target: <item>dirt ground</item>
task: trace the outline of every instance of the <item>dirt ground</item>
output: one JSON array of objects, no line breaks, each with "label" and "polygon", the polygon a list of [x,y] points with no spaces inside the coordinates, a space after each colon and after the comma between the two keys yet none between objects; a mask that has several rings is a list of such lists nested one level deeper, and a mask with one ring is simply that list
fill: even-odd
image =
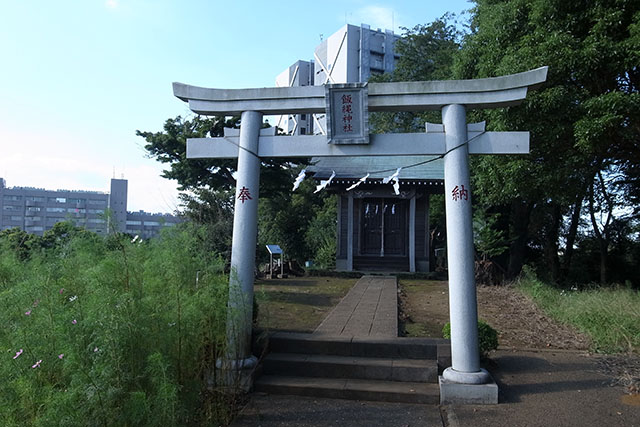
[{"label": "dirt ground", "polygon": [[[541,351],[589,351],[589,338],[570,326],[561,324],[547,317],[530,298],[524,295],[511,286],[478,286],[477,292],[479,317],[498,331],[499,337],[499,348],[505,350],[509,349]],[[442,326],[449,320],[448,285],[446,281],[401,280],[399,282],[399,298],[401,318],[406,336],[422,336],[441,337]],[[611,385],[622,385],[628,394],[637,397],[640,392],[640,356],[628,354],[606,355],[590,354],[596,359],[599,371],[611,378]]]},{"label": "dirt ground", "polygon": [[[477,291],[479,316],[498,331],[500,346],[504,348],[533,349],[561,349],[584,350],[589,348],[589,339],[572,328],[549,319],[531,300],[510,286],[479,286]],[[358,279],[327,277],[296,277],[286,279],[262,280],[256,281],[255,292],[259,307],[258,326],[267,329],[312,332],[355,283]],[[404,325],[404,336],[441,337],[442,328],[449,318],[448,285],[446,281],[432,281],[416,279],[400,279],[399,284],[399,294],[401,321]]]},{"label": "dirt ground", "polygon": [[[557,323],[549,318],[527,297],[510,286],[479,286],[477,292],[479,317],[498,331],[500,347],[505,348],[532,349],[562,349],[585,350],[589,348],[589,339],[571,327]],[[448,321],[449,315],[448,286],[446,281],[400,280],[400,302],[405,318],[406,334],[410,336],[441,336],[442,326]]]}]

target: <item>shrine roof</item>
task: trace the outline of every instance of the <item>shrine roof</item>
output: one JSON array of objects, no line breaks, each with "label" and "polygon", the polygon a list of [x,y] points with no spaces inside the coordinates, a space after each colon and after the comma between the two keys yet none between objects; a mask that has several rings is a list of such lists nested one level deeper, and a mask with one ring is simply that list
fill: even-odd
[{"label": "shrine roof", "polygon": [[335,171],[337,179],[359,179],[369,173],[369,179],[381,179],[392,175],[398,168],[402,168],[399,175],[400,180],[444,180],[443,160],[438,156],[390,156],[386,157],[376,156],[369,157],[315,157],[311,160],[312,165],[307,168],[308,172],[313,173],[315,179],[326,179]]}]

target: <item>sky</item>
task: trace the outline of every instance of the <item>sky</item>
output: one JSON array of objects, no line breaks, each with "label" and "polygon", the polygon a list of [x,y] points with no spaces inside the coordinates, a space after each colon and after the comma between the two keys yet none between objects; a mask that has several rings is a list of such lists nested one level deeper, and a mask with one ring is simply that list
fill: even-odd
[{"label": "sky", "polygon": [[136,130],[158,132],[167,118],[192,115],[185,104],[173,96],[171,83],[175,81],[198,86],[221,88],[274,87],[276,75],[298,60],[311,60],[317,44],[346,24],[368,24],[373,28],[391,29],[402,35],[402,28],[428,23],[448,12],[459,13],[473,6],[466,0],[398,0],[394,1],[326,0],[322,2],[185,0],[0,0],[0,175],[8,186],[77,190],[108,191],[111,177],[129,179],[128,211],[173,212],[179,207],[177,183],[160,176],[166,166],[148,157],[141,137],[136,136]]}]

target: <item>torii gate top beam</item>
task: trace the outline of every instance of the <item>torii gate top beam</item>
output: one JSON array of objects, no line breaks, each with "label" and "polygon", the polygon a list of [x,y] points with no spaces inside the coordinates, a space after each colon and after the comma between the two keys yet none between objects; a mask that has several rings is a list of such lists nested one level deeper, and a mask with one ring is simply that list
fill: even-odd
[{"label": "torii gate top beam", "polygon": [[[528,89],[532,89],[543,83],[546,79],[548,67],[543,67],[529,71],[500,77],[480,79],[409,82],[375,83],[368,84],[368,111],[413,111],[440,110],[444,105],[458,104],[465,105],[467,109],[486,108],[496,108],[517,105],[525,99]],[[242,89],[221,89],[205,88],[173,82],[174,95],[189,104],[189,108],[194,112],[205,115],[235,115],[247,111],[257,111],[267,115],[316,113],[322,113],[326,110],[325,90],[323,86],[282,87]]]}]

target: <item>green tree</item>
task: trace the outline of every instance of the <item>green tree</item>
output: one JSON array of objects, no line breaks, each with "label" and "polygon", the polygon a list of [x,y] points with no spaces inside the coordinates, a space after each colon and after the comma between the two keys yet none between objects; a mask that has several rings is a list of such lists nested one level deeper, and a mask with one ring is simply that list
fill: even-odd
[{"label": "green tree", "polygon": [[[542,247],[546,265],[557,265],[559,233],[566,228],[565,262],[569,262],[584,204],[599,173],[606,173],[614,164],[621,175],[630,195],[638,190],[633,175],[638,149],[638,50],[639,3],[631,0],[562,2],[558,0],[478,0],[474,9],[471,30],[456,61],[455,68],[457,78],[491,77],[519,72],[545,65],[549,66],[549,76],[543,90],[532,92],[521,106],[472,114],[477,118],[487,119],[489,127],[498,130],[529,130],[531,134],[531,155],[518,157],[484,156],[473,160],[474,193],[486,203],[508,207],[510,244],[508,272],[512,278],[519,272],[534,241]],[[566,215],[572,219],[568,227],[562,227],[562,218]],[[557,279],[557,268],[552,268],[553,279]],[[608,191],[619,191],[614,184]]]},{"label": "green tree", "polygon": [[324,199],[322,206],[317,209],[313,218],[311,221],[304,237],[307,244],[318,267],[326,269],[330,269],[335,268],[337,239],[337,200],[335,195]]},{"label": "green tree", "polygon": [[473,224],[474,242],[477,253],[482,261],[486,261],[490,258],[498,256],[506,251],[508,247],[504,234],[504,230],[497,229],[496,224],[498,221],[498,214],[489,213],[483,209],[477,209],[474,213]]},{"label": "green tree", "polygon": [[[188,138],[218,137],[224,135],[224,128],[239,128],[241,119],[237,116],[227,120],[221,117],[204,118],[198,115],[189,120],[179,116],[173,119],[167,119],[161,132],[148,132],[136,131],[137,135],[144,138],[146,142],[145,148],[151,157],[168,165],[161,176],[177,180],[179,189],[185,192],[179,195],[187,217],[202,224],[206,224],[210,232],[209,247],[229,260],[233,217],[236,167],[237,159],[186,159],[186,142]],[[261,206],[260,222],[262,227],[271,223],[269,218],[284,215],[289,207],[291,184],[293,180],[292,164],[284,159],[262,159],[260,177],[260,193],[261,205],[270,204],[276,211]],[[288,221],[278,221],[276,226],[282,228],[290,225]],[[293,236],[288,238],[289,241],[294,240]]]},{"label": "green tree", "polygon": [[17,258],[22,261],[29,259],[33,251],[38,251],[42,246],[42,238],[34,234],[29,233],[16,227],[0,231],[0,244],[4,245],[15,253]]},{"label": "green tree", "polygon": [[[188,138],[218,137],[223,136],[225,127],[230,128],[237,128],[241,124],[238,116],[226,120],[222,117],[205,118],[200,116],[195,116],[190,120],[177,116],[175,119],[166,119],[162,131],[156,132],[136,131],[136,135],[145,139],[146,143],[145,148],[151,157],[162,163],[168,164],[168,169],[164,170],[162,176],[169,179],[175,179],[178,183],[178,189],[186,191],[205,188],[217,191],[222,190],[227,191],[235,189],[236,159],[186,159],[186,142]],[[289,162],[282,159],[262,159],[260,190],[260,194],[267,197],[272,194],[288,190],[291,174],[288,168]]]},{"label": "green tree", "polygon": [[[399,57],[392,73],[372,77],[370,81],[374,82],[393,81],[418,81],[451,79],[454,59],[460,47],[461,32],[456,28],[455,14],[446,14],[440,18],[429,24],[416,26],[411,29],[405,28],[402,38],[395,43],[395,50]],[[425,122],[429,121],[437,123],[441,121],[439,112],[418,113],[410,112],[393,113],[389,112],[380,112],[372,114],[370,123],[374,133],[417,132],[424,132]]]}]

